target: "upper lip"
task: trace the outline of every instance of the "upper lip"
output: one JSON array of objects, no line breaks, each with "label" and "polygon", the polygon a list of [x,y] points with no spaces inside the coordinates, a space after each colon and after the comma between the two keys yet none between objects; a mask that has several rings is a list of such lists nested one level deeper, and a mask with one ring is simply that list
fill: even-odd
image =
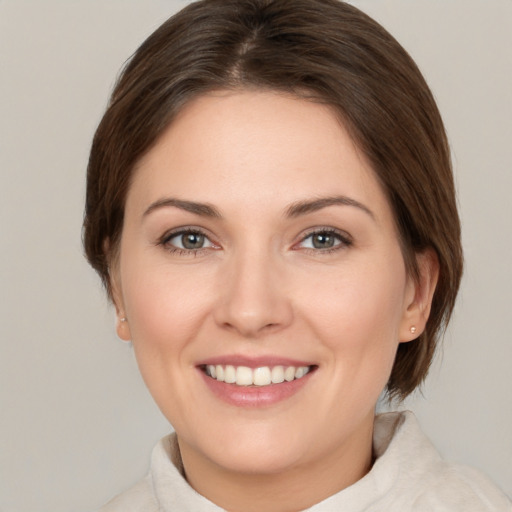
[{"label": "upper lip", "polygon": [[205,359],[197,363],[197,366],[216,365],[220,365],[243,366],[251,368],[268,367],[282,366],[287,367],[300,367],[311,366],[315,365],[311,361],[307,361],[274,355],[252,357],[241,355],[233,355],[216,356]]}]

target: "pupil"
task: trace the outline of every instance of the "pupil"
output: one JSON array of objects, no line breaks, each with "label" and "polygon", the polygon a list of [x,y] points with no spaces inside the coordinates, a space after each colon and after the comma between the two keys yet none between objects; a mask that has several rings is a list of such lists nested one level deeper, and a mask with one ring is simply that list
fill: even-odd
[{"label": "pupil", "polygon": [[318,234],[313,236],[313,246],[318,249],[327,248],[333,247],[334,239],[332,235],[326,234]]},{"label": "pupil", "polygon": [[182,241],[183,247],[187,249],[198,249],[203,247],[204,241],[204,235],[199,234],[195,233],[190,233],[182,236]]}]

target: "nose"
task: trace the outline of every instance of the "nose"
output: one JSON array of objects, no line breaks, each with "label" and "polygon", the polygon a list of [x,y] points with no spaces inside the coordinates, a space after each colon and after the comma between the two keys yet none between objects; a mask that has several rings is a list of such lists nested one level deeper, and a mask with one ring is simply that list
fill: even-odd
[{"label": "nose", "polygon": [[269,333],[279,331],[287,327],[293,320],[293,311],[291,297],[286,285],[283,269],[276,260],[264,252],[247,254],[246,252],[231,259],[222,275],[221,279],[219,299],[216,305],[214,314],[217,324],[223,328],[230,330],[246,338],[257,339]]}]

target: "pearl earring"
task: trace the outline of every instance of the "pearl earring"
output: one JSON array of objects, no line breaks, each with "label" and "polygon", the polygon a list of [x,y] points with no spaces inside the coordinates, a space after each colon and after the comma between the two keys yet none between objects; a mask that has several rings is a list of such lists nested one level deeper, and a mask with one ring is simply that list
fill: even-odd
[{"label": "pearl earring", "polygon": [[410,327],[410,332],[413,334],[415,334],[416,330],[416,328],[417,327],[414,326]]}]

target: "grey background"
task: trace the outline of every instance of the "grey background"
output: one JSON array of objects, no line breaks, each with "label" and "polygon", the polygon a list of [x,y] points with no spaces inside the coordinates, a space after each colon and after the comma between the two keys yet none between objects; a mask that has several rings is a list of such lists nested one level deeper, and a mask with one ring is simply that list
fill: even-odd
[{"label": "grey background", "polygon": [[[138,375],[131,349],[115,338],[113,313],[104,296],[98,280],[82,258],[80,238],[84,191],[84,175],[90,140],[121,64],[150,32],[187,1],[139,0],[1,0],[0,5],[0,189],[1,248],[0,463],[0,510],[12,512],[91,511],[145,474],[152,445],[169,430]],[[353,2],[387,27],[417,60],[436,96],[451,139],[462,214],[467,268],[455,317],[422,395],[417,395],[405,405],[416,412],[428,434],[447,458],[479,467],[512,496],[512,340],[510,322],[512,315],[512,205],[512,0],[362,0]]]}]

